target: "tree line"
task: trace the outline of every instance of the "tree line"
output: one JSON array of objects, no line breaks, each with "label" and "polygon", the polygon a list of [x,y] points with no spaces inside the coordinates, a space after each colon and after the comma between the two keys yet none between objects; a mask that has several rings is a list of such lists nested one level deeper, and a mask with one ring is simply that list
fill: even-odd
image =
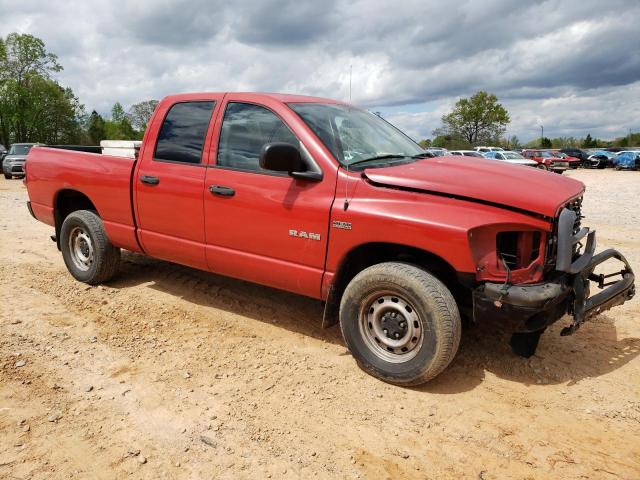
[{"label": "tree line", "polygon": [[566,137],[549,138],[542,136],[522,145],[517,136],[505,137],[506,128],[510,121],[509,113],[498,101],[496,95],[483,91],[479,91],[469,98],[462,98],[457,101],[451,112],[442,116],[442,125],[433,131],[434,138],[421,140],[420,145],[424,147],[442,147],[450,150],[467,149],[480,145],[498,146],[509,149],[534,148],[555,148],[576,147],[589,148],[628,147],[640,144],[640,133],[635,133],[609,141],[594,138],[588,133],[584,138]]},{"label": "tree line", "polygon": [[47,50],[42,40],[29,34],[11,33],[4,38],[0,37],[0,144],[7,145],[23,142],[53,144],[97,145],[103,139],[137,140],[142,138],[148,122],[158,102],[154,100],[148,100],[132,105],[127,112],[119,102],[114,103],[110,117],[105,118],[95,111],[87,114],[84,106],[70,88],[61,85],[52,76],[63,69],[57,56]]}]

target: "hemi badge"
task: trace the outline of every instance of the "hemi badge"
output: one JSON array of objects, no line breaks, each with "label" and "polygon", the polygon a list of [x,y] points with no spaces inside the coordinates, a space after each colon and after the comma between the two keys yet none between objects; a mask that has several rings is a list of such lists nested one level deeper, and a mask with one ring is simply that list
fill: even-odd
[{"label": "hemi badge", "polygon": [[332,223],[332,227],[341,229],[350,230],[352,229],[352,224],[351,222],[337,221],[333,221]]}]

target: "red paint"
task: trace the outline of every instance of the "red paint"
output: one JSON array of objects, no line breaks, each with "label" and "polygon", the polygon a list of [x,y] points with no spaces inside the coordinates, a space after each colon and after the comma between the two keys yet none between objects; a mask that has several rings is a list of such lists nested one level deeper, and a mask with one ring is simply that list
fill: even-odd
[{"label": "red paint", "polygon": [[[105,224],[107,234],[114,245],[178,263],[275,287],[317,298],[325,298],[330,285],[349,252],[365,244],[383,242],[410,246],[438,256],[459,272],[474,273],[479,281],[504,279],[504,273],[495,257],[495,235],[502,231],[533,231],[550,232],[552,218],[567,201],[583,193],[582,183],[556,175],[480,159],[440,157],[389,168],[369,169],[362,173],[344,171],[317,137],[285,103],[290,102],[340,103],[330,100],[288,95],[239,93],[197,93],[167,97],[159,104],[147,130],[138,160],[39,147],[34,147],[29,155],[26,182],[34,213],[40,220],[53,226],[57,195],[65,189],[83,193],[92,201]],[[217,143],[225,107],[229,101],[256,103],[278,115],[299,139],[324,173],[321,182],[300,181],[285,175],[271,175],[236,171],[216,166]],[[201,166],[153,160],[156,139],[167,110],[178,101],[212,100],[216,102],[205,143]],[[540,279],[540,258],[513,274],[520,283],[528,283]],[[234,197],[219,197],[208,192],[211,185],[221,185],[235,189]],[[160,184],[152,186],[139,182],[142,175],[158,176]],[[319,234],[319,240],[292,236],[290,230]],[[351,230],[331,227],[333,221],[351,223]],[[350,204],[345,212],[345,194]]]}]

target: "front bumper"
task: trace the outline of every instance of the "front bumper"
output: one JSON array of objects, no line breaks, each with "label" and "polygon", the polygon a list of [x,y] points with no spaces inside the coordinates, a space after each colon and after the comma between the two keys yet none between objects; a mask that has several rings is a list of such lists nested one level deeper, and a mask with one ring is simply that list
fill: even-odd
[{"label": "front bumper", "polygon": [[[569,335],[576,331],[580,325],[591,317],[630,300],[635,295],[634,274],[628,262],[621,253],[611,248],[595,255],[595,232],[582,227],[575,235],[570,229],[575,217],[575,213],[565,208],[559,217],[558,250],[555,277],[545,283],[526,285],[517,285],[486,283],[473,290],[473,307],[474,320],[479,321],[488,317],[497,319],[511,332],[517,333],[538,331],[553,323],[568,313],[573,316],[572,324],[562,330],[561,335]],[[598,266],[610,259],[616,260],[623,265],[620,271],[609,274],[595,273]],[[586,245],[581,255],[575,255],[574,245],[586,237]],[[590,283],[595,283],[601,291],[590,296]]]},{"label": "front bumper", "polygon": [[7,175],[11,174],[12,175],[24,175],[24,163],[22,162],[20,163],[4,163],[3,166],[3,173],[7,174]]}]

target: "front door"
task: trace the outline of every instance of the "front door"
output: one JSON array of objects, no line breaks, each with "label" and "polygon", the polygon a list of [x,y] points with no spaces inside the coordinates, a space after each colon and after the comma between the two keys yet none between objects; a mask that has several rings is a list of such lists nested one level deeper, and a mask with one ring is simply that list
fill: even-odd
[{"label": "front door", "polygon": [[241,94],[229,94],[225,99],[223,121],[217,132],[216,162],[207,170],[204,205],[207,260],[212,271],[314,297],[319,297],[327,245],[329,214],[335,191],[336,171],[325,168],[323,179],[319,181],[295,180],[285,173],[263,170],[259,165],[260,150],[265,143],[284,142],[300,146],[305,155],[308,151],[295,132],[295,127],[284,122],[276,110],[286,108],[283,104],[267,106],[246,101]]},{"label": "front door", "polygon": [[151,256],[206,270],[203,197],[206,172],[205,143],[216,104],[222,98],[212,98],[204,100],[182,101],[169,106],[166,112],[158,112],[154,118],[154,125],[150,125],[149,138],[157,138],[157,145],[146,145],[134,177],[135,201],[137,212],[139,238],[145,252]]}]

